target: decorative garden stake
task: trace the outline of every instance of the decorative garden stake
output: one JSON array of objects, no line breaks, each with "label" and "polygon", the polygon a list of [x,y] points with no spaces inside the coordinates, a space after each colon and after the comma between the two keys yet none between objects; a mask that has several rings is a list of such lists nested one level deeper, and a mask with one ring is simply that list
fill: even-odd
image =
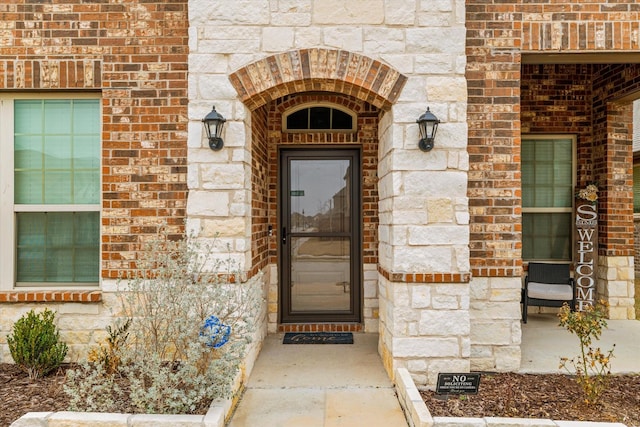
[{"label": "decorative garden stake", "polygon": [[219,348],[228,342],[230,335],[231,327],[222,323],[216,316],[212,315],[206,319],[199,336],[204,337],[205,345],[212,348]]},{"label": "decorative garden stake", "polygon": [[595,298],[596,282],[595,271],[597,255],[597,236],[598,214],[597,210],[598,188],[596,184],[591,184],[576,193],[576,232],[577,240],[576,242],[575,271],[577,311],[584,311],[586,308],[594,305]]}]

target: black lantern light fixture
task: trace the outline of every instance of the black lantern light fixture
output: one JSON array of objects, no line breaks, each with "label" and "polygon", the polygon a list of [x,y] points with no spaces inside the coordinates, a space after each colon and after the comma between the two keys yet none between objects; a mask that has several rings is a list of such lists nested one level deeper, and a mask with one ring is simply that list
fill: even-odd
[{"label": "black lantern light fixture", "polygon": [[212,150],[217,151],[221,149],[224,144],[223,140],[221,136],[225,121],[227,120],[220,114],[216,110],[214,105],[211,112],[210,112],[202,119],[207,137],[209,141],[209,146]]},{"label": "black lantern light fixture", "polygon": [[419,126],[420,133],[419,148],[423,151],[430,151],[433,147],[438,125],[441,121],[430,111],[428,106],[426,112],[420,116],[417,122]]}]

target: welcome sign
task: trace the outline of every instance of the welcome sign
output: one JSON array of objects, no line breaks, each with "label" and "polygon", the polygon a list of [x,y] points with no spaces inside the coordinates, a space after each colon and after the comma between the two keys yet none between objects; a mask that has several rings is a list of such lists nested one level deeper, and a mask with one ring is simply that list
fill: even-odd
[{"label": "welcome sign", "polygon": [[596,297],[596,274],[595,276],[597,253],[597,227],[598,221],[597,204],[586,202],[579,198],[576,204],[576,238],[575,271],[577,310],[582,312],[586,307],[594,305]]}]

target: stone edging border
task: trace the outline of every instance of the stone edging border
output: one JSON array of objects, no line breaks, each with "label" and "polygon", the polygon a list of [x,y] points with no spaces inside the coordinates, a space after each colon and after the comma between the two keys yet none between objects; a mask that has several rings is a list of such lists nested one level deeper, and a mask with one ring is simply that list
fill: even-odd
[{"label": "stone edging border", "polygon": [[161,427],[224,427],[226,416],[230,413],[232,405],[232,399],[213,401],[206,415],[175,415],[141,414],[101,413],[77,412],[30,412],[13,422],[10,427],[53,427],[62,426],[85,427],[103,426],[116,427],[144,427],[148,426]]},{"label": "stone edging border", "polygon": [[624,424],[620,423],[585,422],[571,421],[556,421],[545,419],[508,418],[498,417],[471,418],[455,417],[432,417],[409,373],[406,368],[397,368],[395,378],[396,388],[398,399],[407,419],[409,427],[514,427],[518,426],[531,427],[628,427]]}]

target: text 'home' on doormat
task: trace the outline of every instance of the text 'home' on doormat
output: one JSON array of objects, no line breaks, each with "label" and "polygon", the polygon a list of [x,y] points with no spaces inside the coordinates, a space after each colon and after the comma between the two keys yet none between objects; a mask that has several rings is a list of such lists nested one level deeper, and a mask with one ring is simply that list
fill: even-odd
[{"label": "text 'home' on doormat", "polygon": [[301,333],[285,333],[283,344],[353,344],[353,334],[350,332],[305,332]]}]

